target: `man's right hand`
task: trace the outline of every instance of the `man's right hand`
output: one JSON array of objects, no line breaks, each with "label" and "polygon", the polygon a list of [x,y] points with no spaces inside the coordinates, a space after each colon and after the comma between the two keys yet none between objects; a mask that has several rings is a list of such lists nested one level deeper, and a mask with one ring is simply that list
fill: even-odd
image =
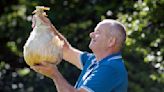
[{"label": "man's right hand", "polygon": [[[84,53],[83,52],[79,50],[72,47],[71,45],[64,36],[60,33],[58,31],[48,18],[44,16],[37,16],[42,20],[43,24],[44,24],[48,26],[49,26],[51,32],[52,30],[56,36],[57,35],[58,36],[60,40],[64,41],[63,50],[63,59],[71,63],[81,69],[82,69],[82,67],[80,59],[80,54]],[[33,20],[33,25],[36,25],[34,24],[35,22],[35,14],[33,17],[34,22]]]},{"label": "man's right hand", "polygon": [[38,16],[34,15],[33,14],[32,23],[32,28],[34,28],[35,27],[36,19],[34,18],[39,17],[42,21],[41,20],[42,24],[46,25],[50,27],[50,30],[54,32],[54,34],[58,36],[60,40],[64,41],[64,44],[63,49],[66,50],[70,47],[71,47],[71,46],[65,37],[59,33],[55,26],[54,26],[48,18],[42,15],[36,15]]}]

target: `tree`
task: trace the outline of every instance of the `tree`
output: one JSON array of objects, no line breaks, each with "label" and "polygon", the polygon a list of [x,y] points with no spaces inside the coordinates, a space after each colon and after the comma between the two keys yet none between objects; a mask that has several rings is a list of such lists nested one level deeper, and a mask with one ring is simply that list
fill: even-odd
[{"label": "tree", "polygon": [[[50,7],[50,11],[47,12],[48,16],[52,22],[57,28],[69,41],[73,46],[81,50],[85,50],[89,52],[88,46],[90,39],[88,35],[93,30],[97,23],[103,19],[108,18],[116,19],[121,22],[124,23],[127,28],[127,36],[126,44],[123,55],[128,72],[129,78],[129,92],[164,92],[163,84],[164,86],[164,63],[163,61],[164,51],[162,39],[164,38],[164,25],[163,21],[164,11],[163,12],[164,0],[112,0],[114,1],[106,0],[39,0],[12,0],[1,0],[0,7],[0,72],[0,91],[3,92],[54,92],[55,88],[53,82],[49,79],[32,71],[26,64],[22,54],[23,46],[27,39],[32,29],[31,26],[31,20],[32,16],[31,12],[34,10],[36,5],[42,5]],[[74,85],[80,72],[77,68],[63,61],[59,66],[58,66],[61,72],[70,83]]]}]

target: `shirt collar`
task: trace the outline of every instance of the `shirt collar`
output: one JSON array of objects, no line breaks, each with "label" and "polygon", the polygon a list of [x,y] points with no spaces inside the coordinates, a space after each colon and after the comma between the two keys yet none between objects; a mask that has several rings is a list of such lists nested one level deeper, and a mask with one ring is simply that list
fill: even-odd
[{"label": "shirt collar", "polygon": [[116,52],[118,53],[114,53],[109,55],[97,62],[98,63],[102,62],[103,61],[108,61],[108,60],[113,58],[114,57],[118,56],[122,56],[121,52]]}]

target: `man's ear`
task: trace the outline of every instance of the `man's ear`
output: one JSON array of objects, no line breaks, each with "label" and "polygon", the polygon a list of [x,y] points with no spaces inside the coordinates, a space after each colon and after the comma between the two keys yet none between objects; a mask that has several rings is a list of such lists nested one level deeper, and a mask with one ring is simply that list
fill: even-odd
[{"label": "man's ear", "polygon": [[109,48],[115,46],[116,42],[116,37],[111,37],[109,38],[107,43]]}]

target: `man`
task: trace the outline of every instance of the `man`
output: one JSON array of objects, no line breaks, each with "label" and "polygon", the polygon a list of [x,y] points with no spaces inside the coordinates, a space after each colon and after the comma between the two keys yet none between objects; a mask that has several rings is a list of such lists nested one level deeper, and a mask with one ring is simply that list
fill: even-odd
[{"label": "man", "polygon": [[76,84],[75,87],[71,86],[63,77],[56,67],[54,65],[44,62],[43,61],[41,65],[36,65],[32,67],[31,68],[35,70],[35,71],[45,75],[53,80],[55,84],[58,91],[59,92],[127,92],[127,88],[128,84],[127,74],[122,58],[121,53],[121,49],[125,42],[126,37],[125,28],[120,22],[113,20],[110,19],[106,19],[97,24],[96,28],[95,26],[94,32],[90,33],[91,41],[89,45],[90,50],[91,49],[93,53],[91,53],[83,52],[79,50],[72,47],[68,42],[55,28],[48,19],[48,18],[40,16],[40,17],[43,21],[44,22],[50,26],[50,30],[52,30],[56,32],[60,39],[64,41],[63,52],[63,59],[71,63],[81,69],[82,71]]}]

